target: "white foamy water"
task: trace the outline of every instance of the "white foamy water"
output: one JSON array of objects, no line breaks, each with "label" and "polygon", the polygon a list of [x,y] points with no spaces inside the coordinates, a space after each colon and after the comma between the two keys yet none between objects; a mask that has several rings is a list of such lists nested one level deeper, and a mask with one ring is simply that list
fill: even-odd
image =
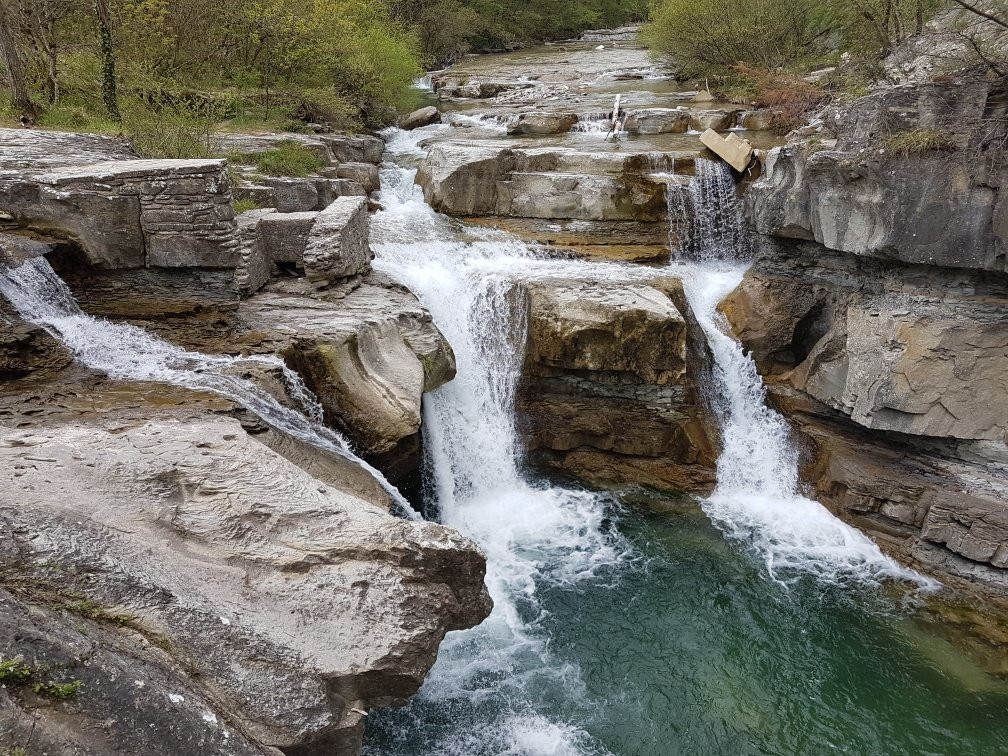
[{"label": "white foamy water", "polygon": [[414,172],[391,167],[383,172],[382,211],[372,221],[372,244],[377,255],[374,265],[418,294],[453,347],[458,365],[458,378],[425,397],[423,434],[428,457],[428,480],[442,520],[476,540],[488,555],[487,587],[496,604],[491,617],[478,628],[449,635],[419,698],[448,708],[454,700],[473,707],[492,700],[499,713],[492,726],[477,733],[461,731],[440,737],[435,753],[472,753],[476,741],[479,753],[580,754],[585,734],[573,725],[544,715],[541,690],[561,691],[574,700],[583,695],[578,668],[556,661],[533,622],[540,611],[536,594],[545,585],[571,584],[594,578],[599,570],[624,560],[628,547],[606,522],[607,501],[603,495],[529,480],[522,472],[514,403],[524,355],[526,305],[519,282],[525,278],[619,272],[619,266],[597,266],[549,260],[512,236],[493,230],[468,227],[432,212],[413,183]]},{"label": "white foamy water", "polygon": [[[887,558],[870,538],[832,515],[823,505],[800,494],[797,451],[785,419],[766,404],[766,390],[753,360],[730,335],[728,323],[716,307],[741,281],[752,255],[740,203],[729,168],[719,162],[699,159],[688,192],[693,221],[680,253],[695,261],[682,276],[688,301],[708,341],[715,362],[707,394],[720,424],[722,448],[717,465],[717,484],[714,493],[702,503],[706,513],[726,535],[748,544],[761,556],[771,576],[778,580],[809,573],[828,582],[848,580],[871,583],[889,578],[914,581],[929,587],[935,583]],[[670,201],[670,213],[681,221],[683,209]]]},{"label": "white foamy water", "polygon": [[[349,459],[367,470],[391,496],[404,514],[418,520],[419,515],[382,473],[357,456],[343,436],[323,425],[323,408],[300,377],[275,356],[235,357],[205,354],[183,349],[130,324],[119,324],[85,314],[81,311],[69,289],[44,258],[35,258],[14,269],[0,264],[0,290],[25,320],[41,327],[63,343],[77,361],[114,379],[162,382],[221,395],[245,407],[273,428],[322,450]],[[307,415],[286,407],[271,394],[240,374],[250,366],[266,367],[281,374],[292,398],[300,404]]]}]

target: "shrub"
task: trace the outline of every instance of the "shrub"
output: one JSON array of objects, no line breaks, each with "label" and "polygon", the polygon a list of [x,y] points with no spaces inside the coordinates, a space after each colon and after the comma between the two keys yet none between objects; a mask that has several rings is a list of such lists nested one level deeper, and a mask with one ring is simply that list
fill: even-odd
[{"label": "shrub", "polygon": [[153,158],[192,159],[212,157],[219,152],[219,144],[215,136],[217,120],[208,109],[179,102],[150,104],[138,98],[128,102],[122,107],[123,131],[137,153],[143,157]]},{"label": "shrub", "polygon": [[733,69],[744,81],[752,96],[751,102],[758,107],[771,110],[772,114],[771,125],[777,133],[784,134],[804,123],[806,114],[820,105],[827,99],[827,93],[819,84],[807,81],[800,76],[788,72],[764,70],[738,63]]},{"label": "shrub", "polygon": [[239,214],[253,210],[260,209],[260,205],[253,199],[246,198],[234,201],[233,206],[235,213]]},{"label": "shrub", "polygon": [[792,64],[811,55],[813,43],[828,29],[828,21],[818,10],[817,3],[806,0],[661,0],[653,7],[651,20],[643,32],[646,43],[655,49],[671,56],[684,77],[691,77],[724,74],[730,67],[739,63],[769,69]]},{"label": "shrub", "polygon": [[252,158],[261,173],[273,176],[284,176],[303,177],[319,171],[324,164],[317,154],[295,140],[285,140],[274,149],[257,154]]},{"label": "shrub", "polygon": [[912,155],[935,151],[953,150],[958,146],[953,134],[945,130],[929,128],[898,132],[883,138],[881,147],[885,150],[905,157]]}]

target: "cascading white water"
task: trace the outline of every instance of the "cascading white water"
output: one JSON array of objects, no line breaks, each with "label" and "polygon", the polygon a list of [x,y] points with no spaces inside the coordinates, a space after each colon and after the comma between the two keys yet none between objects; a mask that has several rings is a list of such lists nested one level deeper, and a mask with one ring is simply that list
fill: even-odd
[{"label": "cascading white water", "polygon": [[[60,340],[79,362],[114,379],[163,382],[194,389],[202,389],[227,397],[248,409],[273,428],[322,450],[351,460],[371,473],[408,517],[419,520],[419,515],[382,473],[354,454],[344,437],[323,425],[323,408],[298,375],[275,356],[230,357],[189,351],[158,338],[138,327],[128,324],[117,324],[87,315],[81,311],[69,289],[44,258],[34,258],[13,269],[0,264],[0,291],[25,320],[41,327]],[[284,406],[272,395],[251,381],[235,374],[252,365],[258,365],[280,372],[293,399],[303,407],[307,415]]]},{"label": "cascading white water", "polygon": [[577,699],[581,685],[577,668],[553,661],[546,640],[533,628],[540,611],[536,594],[543,585],[569,584],[590,578],[599,568],[617,563],[625,557],[626,545],[606,524],[607,499],[599,494],[529,481],[522,473],[513,405],[524,355],[525,311],[520,281],[528,277],[582,274],[591,268],[546,259],[514,237],[492,230],[465,227],[433,212],[413,185],[414,172],[392,167],[383,171],[382,211],[372,221],[372,244],[376,253],[375,267],[408,286],[420,297],[453,347],[458,365],[458,378],[425,397],[423,432],[433,493],[443,521],[476,540],[488,555],[487,586],[496,604],[492,616],[477,629],[449,635],[419,697],[440,707],[478,706],[480,701],[494,699],[496,713],[479,733],[457,731],[440,739],[432,753],[471,753],[475,736],[483,753],[578,753],[583,733],[576,727],[546,717],[539,699],[544,686]]},{"label": "cascading white water", "polygon": [[[728,536],[749,544],[761,555],[770,574],[778,580],[808,572],[825,581],[854,580],[871,583],[887,578],[906,579],[930,586],[934,583],[890,560],[867,536],[836,518],[824,506],[800,494],[797,453],[786,420],[766,404],[766,390],[753,360],[730,335],[726,320],[717,310],[718,303],[739,284],[752,256],[742,210],[730,169],[722,163],[699,159],[688,192],[692,221],[679,254],[694,262],[683,276],[686,297],[707,339],[714,361],[708,395],[720,424],[722,448],[717,465],[717,484],[714,493],[703,502],[704,511]],[[670,223],[682,223],[682,208],[670,200]]]}]

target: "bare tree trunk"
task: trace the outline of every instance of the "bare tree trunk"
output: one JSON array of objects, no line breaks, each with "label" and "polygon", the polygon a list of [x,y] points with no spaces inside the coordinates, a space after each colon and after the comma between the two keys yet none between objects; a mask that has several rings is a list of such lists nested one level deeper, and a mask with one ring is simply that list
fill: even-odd
[{"label": "bare tree trunk", "polygon": [[8,76],[12,107],[22,115],[34,119],[35,109],[30,99],[27,78],[27,53],[23,36],[18,31],[19,26],[14,17],[16,11],[12,0],[0,0],[0,53],[3,57]]},{"label": "bare tree trunk", "polygon": [[101,83],[103,103],[108,114],[114,121],[121,121],[121,116],[119,112],[115,69],[116,65],[115,54],[111,30],[111,19],[108,7],[107,0],[95,0],[95,9],[98,25],[98,33],[101,51],[102,73],[102,79]]}]

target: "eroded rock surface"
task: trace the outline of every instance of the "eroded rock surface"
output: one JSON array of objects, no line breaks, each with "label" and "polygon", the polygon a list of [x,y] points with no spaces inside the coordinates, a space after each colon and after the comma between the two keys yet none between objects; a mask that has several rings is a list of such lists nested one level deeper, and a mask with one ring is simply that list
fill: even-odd
[{"label": "eroded rock surface", "polygon": [[[363,713],[369,707],[401,704],[420,686],[446,630],[470,626],[486,616],[490,604],[483,585],[484,559],[469,541],[439,525],[394,519],[382,508],[323,483],[248,436],[235,419],[143,420],[131,425],[73,424],[18,430],[4,425],[0,445],[4,483],[0,488],[0,540],[8,567],[16,570],[22,583],[37,581],[51,591],[66,590],[131,618],[130,624],[169,655],[172,669],[185,668],[197,695],[187,711],[201,710],[200,699],[223,715],[216,729],[197,727],[197,733],[221,737],[230,724],[259,748],[235,746],[237,754],[274,746],[289,752],[353,753],[361,738]],[[17,638],[8,652],[38,655],[30,633]],[[163,682],[140,694],[159,695]],[[106,669],[87,676],[95,686]],[[154,753],[174,753],[161,744]]]},{"label": "eroded rock surface", "polygon": [[[769,382],[772,394],[812,443],[805,471],[822,500],[843,516],[851,517],[922,567],[1008,593],[1008,467],[1008,280],[1004,269],[1008,236],[1008,170],[1002,145],[1007,124],[1005,95],[985,83],[948,83],[883,90],[827,115],[826,123],[836,138],[836,146],[815,150],[795,143],[770,154],[766,174],[750,191],[749,212],[761,234],[759,259],[722,307]],[[894,135],[924,131],[945,134],[942,147],[917,154],[895,154],[890,147]]]}]

